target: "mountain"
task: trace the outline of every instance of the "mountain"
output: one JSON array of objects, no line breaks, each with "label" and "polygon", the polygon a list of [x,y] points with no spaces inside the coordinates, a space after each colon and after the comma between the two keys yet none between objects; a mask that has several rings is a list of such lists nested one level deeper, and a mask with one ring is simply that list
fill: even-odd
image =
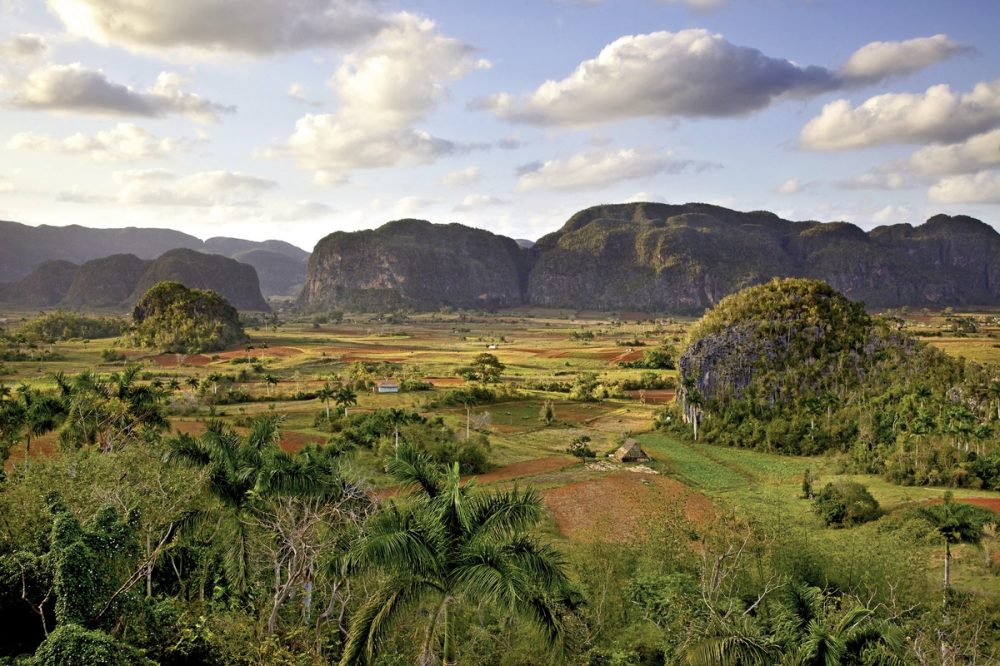
[{"label": "mountain", "polygon": [[186,249],[176,249],[165,253],[151,263],[133,288],[129,301],[134,302],[158,282],[165,281],[177,282],[190,289],[207,289],[215,291],[239,310],[270,311],[269,307],[261,294],[258,277],[253,267],[219,255],[201,253]]},{"label": "mountain", "polygon": [[937,215],[921,226],[895,225],[866,232],[849,223],[791,222],[768,212],[741,212],[699,203],[681,205],[640,203],[594,207],[577,213],[561,229],[540,239],[533,250],[537,257],[530,274],[526,300],[535,306],[685,312],[698,312],[739,290],[780,276],[822,278],[851,300],[861,300],[871,307],[969,305],[1000,305],[1000,235],[989,225],[969,217]]},{"label": "mountain", "polygon": [[57,260],[44,262],[18,282],[11,284],[0,284],[0,301],[12,304],[34,307],[50,307],[60,303],[69,289],[79,266],[68,261]]},{"label": "mountain", "polygon": [[142,259],[132,254],[118,254],[86,262],[79,267],[67,292],[62,300],[62,304],[72,309],[105,308],[120,307],[129,299],[137,284],[153,262]]},{"label": "mountain", "polygon": [[406,219],[388,223],[377,229],[355,232],[338,232],[328,235],[319,242],[310,257],[308,277],[298,303],[306,309],[335,308],[349,310],[386,310],[405,306],[418,309],[435,309],[444,305],[464,308],[517,306],[522,303],[527,270],[527,257],[512,239],[456,224],[437,225],[421,220]]},{"label": "mountain", "polygon": [[268,311],[269,307],[261,294],[255,269],[249,265],[217,254],[205,254],[186,249],[174,249],[153,260],[145,260],[130,254],[121,254],[88,261],[81,266],[65,261],[45,262],[18,282],[0,286],[0,302],[39,308],[59,307],[78,310],[99,308],[122,309],[129,307],[154,284],[161,281],[176,281],[190,288],[210,289],[217,292],[240,310]]},{"label": "mountain", "polygon": [[846,222],[789,221],[767,211],[741,212],[706,204],[634,203],[591,207],[572,216],[561,229],[538,240],[533,246],[456,224],[438,225],[416,220],[400,220],[371,231],[333,233],[320,241],[310,259],[308,278],[298,303],[307,308],[363,309],[461,307],[503,307],[520,304],[558,308],[698,313],[730,294],[777,277],[805,277],[825,280],[847,297],[872,307],[1000,305],[1000,235],[989,225],[969,217],[937,215],[920,226],[900,225],[880,227],[868,232]]},{"label": "mountain", "polygon": [[240,254],[261,250],[284,257],[280,260],[269,253],[258,260],[257,255],[250,255],[248,262],[258,270],[264,294],[286,295],[305,280],[308,252],[281,240],[255,241],[222,237],[211,238],[204,242],[197,238],[174,230],[150,228],[99,229],[73,225],[62,227],[44,225],[36,227],[0,220],[0,282],[13,282],[19,280],[46,261],[61,260],[81,264],[91,260],[119,254],[131,254],[140,259],[152,260],[172,249],[183,248],[235,258]]}]

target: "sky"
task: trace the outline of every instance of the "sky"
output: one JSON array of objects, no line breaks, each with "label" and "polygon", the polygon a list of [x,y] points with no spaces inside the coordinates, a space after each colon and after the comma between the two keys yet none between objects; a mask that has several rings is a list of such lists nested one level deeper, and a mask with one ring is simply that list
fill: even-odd
[{"label": "sky", "polygon": [[1000,3],[990,0],[301,0],[0,0],[0,218],[29,224],[169,227],[203,238],[214,236],[285,240],[308,249],[329,232],[371,228],[404,217],[465,224],[531,240],[558,229],[573,213],[590,205],[631,201],[706,202],[741,210],[771,210],[790,220],[850,221],[866,229],[885,224],[919,224],[935,213],[966,214],[1000,226]]}]

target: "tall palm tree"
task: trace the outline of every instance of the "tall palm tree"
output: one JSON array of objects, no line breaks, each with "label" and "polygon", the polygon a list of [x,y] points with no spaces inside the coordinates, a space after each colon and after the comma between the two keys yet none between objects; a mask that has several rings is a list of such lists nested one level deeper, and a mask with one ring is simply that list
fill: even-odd
[{"label": "tall palm tree", "polygon": [[555,645],[562,633],[559,605],[570,590],[563,561],[555,550],[534,540],[527,533],[542,517],[541,499],[533,489],[472,493],[472,484],[461,485],[457,463],[445,472],[409,446],[401,446],[397,458],[386,459],[387,470],[400,481],[418,489],[402,507],[391,503],[370,520],[364,537],[355,545],[349,558],[354,569],[367,569],[378,575],[381,582],[351,619],[341,665],[371,662],[396,621],[424,604],[430,606],[421,646],[421,663],[429,664],[439,650],[443,664],[454,664],[459,633],[451,608],[464,602],[490,604],[525,616],[542,629],[549,645]]},{"label": "tall palm tree", "polygon": [[357,395],[351,386],[345,384],[339,387],[334,394],[334,400],[336,404],[344,410],[344,415],[348,416],[348,406],[357,405]]},{"label": "tall palm tree", "polygon": [[32,439],[52,431],[58,426],[65,414],[65,406],[60,399],[32,388],[25,384],[18,386],[16,406],[9,411],[11,433],[18,433],[24,438],[25,448],[25,464],[28,463]]},{"label": "tall palm tree", "polygon": [[[328,422],[330,418],[330,400],[337,396],[338,392],[334,390],[327,381],[316,393],[317,399],[324,403],[325,407],[325,414]],[[340,404],[338,397],[338,405]]]},{"label": "tall palm tree", "polygon": [[274,375],[268,372],[264,377],[264,382],[266,383],[267,387],[268,396],[270,397],[272,389],[275,386],[279,383],[279,379]]},{"label": "tall palm tree", "polygon": [[944,587],[947,592],[951,585],[951,548],[952,544],[969,543],[977,544],[981,541],[983,521],[978,512],[972,505],[953,502],[953,493],[949,491],[944,494],[944,500],[942,504],[928,507],[922,507],[918,510],[918,514],[932,524],[945,541],[944,580]]}]

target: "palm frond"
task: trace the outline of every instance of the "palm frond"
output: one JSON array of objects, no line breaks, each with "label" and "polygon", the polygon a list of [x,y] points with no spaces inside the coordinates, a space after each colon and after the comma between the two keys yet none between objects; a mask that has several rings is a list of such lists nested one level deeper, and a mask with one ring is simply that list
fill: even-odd
[{"label": "palm frond", "polygon": [[396,616],[417,600],[426,590],[419,580],[407,579],[392,579],[378,588],[358,610],[351,619],[347,639],[340,662],[341,666],[372,663]]}]

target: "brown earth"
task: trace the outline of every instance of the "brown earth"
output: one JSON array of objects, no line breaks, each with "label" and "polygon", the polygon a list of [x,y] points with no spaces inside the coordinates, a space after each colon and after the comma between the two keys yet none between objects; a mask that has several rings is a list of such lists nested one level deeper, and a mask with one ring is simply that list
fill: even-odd
[{"label": "brown earth", "polygon": [[597,478],[543,491],[543,500],[552,513],[557,527],[562,534],[580,540],[620,543],[628,541],[637,535],[643,535],[667,520],[678,518],[698,524],[710,521],[715,514],[714,506],[709,499],[674,479],[657,475],[636,473],[622,470]]},{"label": "brown earth", "polygon": [[577,463],[576,459],[561,455],[555,455],[542,458],[513,463],[473,477],[480,483],[485,484],[511,480],[559,470]]},{"label": "brown earth", "polygon": [[196,366],[197,367],[206,366],[212,362],[211,357],[201,354],[184,355],[182,354],[164,354],[140,357],[138,360],[145,361],[151,361],[162,367]]},{"label": "brown earth", "polygon": [[[669,404],[674,401],[676,393],[676,389],[664,389],[660,390],[645,390],[645,404]],[[637,390],[625,392],[633,399],[639,400],[641,391]]]}]

